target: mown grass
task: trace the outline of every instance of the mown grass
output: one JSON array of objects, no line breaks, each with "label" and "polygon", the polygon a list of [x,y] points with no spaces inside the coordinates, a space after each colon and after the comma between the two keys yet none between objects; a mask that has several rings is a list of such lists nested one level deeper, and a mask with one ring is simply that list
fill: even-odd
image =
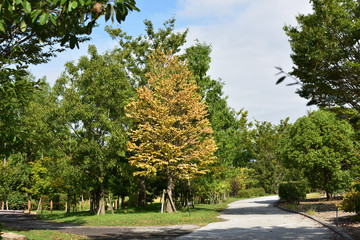
[{"label": "mown grass", "polygon": [[187,208],[182,210],[181,209],[176,213],[167,214],[167,213],[160,214],[160,203],[152,203],[144,208],[129,208],[122,210],[116,210],[115,214],[111,214],[111,211],[107,211],[106,215],[93,215],[88,212],[66,213],[59,211],[53,211],[52,215],[50,212],[44,211],[43,214],[38,214],[36,218],[43,220],[47,220],[64,223],[77,224],[85,226],[163,226],[170,225],[193,224],[201,226],[208,225],[206,224],[222,220],[217,217],[220,211],[224,210],[227,206],[227,204],[238,199],[230,198],[224,202],[217,204],[196,204],[195,209],[191,208],[190,216]]},{"label": "mown grass", "polygon": [[11,232],[19,234],[25,236],[30,240],[61,240],[68,240],[87,239],[85,238],[87,237],[78,235],[61,232],[52,230],[21,230],[5,228],[4,227],[3,232]]}]

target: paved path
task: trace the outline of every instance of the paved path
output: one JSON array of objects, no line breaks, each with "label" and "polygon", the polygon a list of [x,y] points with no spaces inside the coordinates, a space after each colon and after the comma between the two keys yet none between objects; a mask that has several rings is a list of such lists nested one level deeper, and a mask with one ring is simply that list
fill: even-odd
[{"label": "paved path", "polygon": [[308,218],[298,214],[288,212],[272,206],[277,200],[278,196],[271,196],[242,200],[231,203],[227,209],[222,212],[220,217],[224,219],[224,221],[209,224],[189,234],[177,238],[178,240],[193,239],[244,239],[317,239],[315,240],[324,239],[342,239],[341,237],[322,225]]}]

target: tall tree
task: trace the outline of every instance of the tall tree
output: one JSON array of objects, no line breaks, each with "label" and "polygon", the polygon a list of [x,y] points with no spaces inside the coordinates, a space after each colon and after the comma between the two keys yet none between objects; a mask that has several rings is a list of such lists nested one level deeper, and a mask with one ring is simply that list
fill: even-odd
[{"label": "tall tree", "polygon": [[131,36],[124,32],[119,28],[106,27],[106,30],[112,38],[118,41],[119,45],[113,51],[119,54],[123,64],[127,68],[128,77],[134,87],[141,87],[147,83],[147,78],[144,76],[150,71],[151,67],[149,64],[149,56],[156,50],[160,48],[168,54],[170,51],[174,54],[178,53],[186,41],[187,31],[174,33],[175,17],[164,22],[164,28],[160,28],[155,32],[153,24],[150,20],[144,20],[146,34],[135,37]]},{"label": "tall tree", "polygon": [[[130,158],[130,163],[138,168],[137,174],[146,176],[151,175],[155,175],[162,172],[166,174],[168,183],[167,186],[167,192],[170,198],[172,198],[176,178],[183,179],[190,179],[196,174],[203,174],[207,171],[205,167],[215,159],[214,154],[216,147],[209,121],[206,117],[207,113],[206,106],[197,92],[197,87],[191,73],[188,69],[186,65],[170,52],[168,56],[160,49],[150,58],[150,63],[151,71],[147,75],[149,84],[137,90],[138,95],[136,99],[132,100],[127,107],[128,113],[128,117],[134,118],[137,124],[136,129],[130,131],[131,140],[128,144],[128,150],[134,154]],[[172,207],[168,203],[167,211],[172,213]]]},{"label": "tall tree", "polygon": [[[359,27],[360,21],[360,2],[353,0],[331,0],[327,1],[319,0],[311,0],[313,12],[307,15],[300,14],[297,17],[298,26],[285,26],[284,29],[289,38],[289,40],[292,51],[291,57],[295,66],[289,74],[296,80],[293,84],[301,84],[297,92],[300,96],[310,100],[309,104],[316,104],[320,106],[342,106],[354,108],[358,113],[360,110],[360,43]],[[287,76],[284,76],[279,79],[279,83]]]},{"label": "tall tree", "polygon": [[344,189],[350,182],[352,174],[352,168],[359,164],[359,159],[354,152],[355,146],[353,138],[354,132],[350,124],[343,120],[338,119],[335,114],[321,110],[312,112],[296,121],[282,140],[282,144],[279,147],[281,156],[286,165],[295,168],[299,168],[304,170],[305,175],[313,187],[326,191],[329,200],[333,193],[340,189]]},{"label": "tall tree", "polygon": [[95,47],[90,45],[89,50],[90,58],[84,56],[80,58],[78,65],[71,62],[66,63],[66,70],[57,81],[54,88],[60,98],[61,112],[62,119],[58,120],[64,122],[72,132],[76,145],[71,151],[74,163],[79,165],[83,171],[91,175],[100,189],[100,196],[101,200],[98,213],[105,214],[105,181],[107,173],[125,156],[126,142],[126,136],[125,132],[128,127],[128,121],[126,117],[124,108],[127,103],[131,93],[131,89],[126,77],[124,69],[117,59],[117,58],[110,54],[99,55]]},{"label": "tall tree", "polygon": [[290,126],[287,119],[281,121],[279,125],[274,125],[269,122],[260,122],[256,121],[255,128],[252,132],[253,141],[252,154],[254,160],[249,165],[254,171],[252,176],[267,193],[273,193],[277,192],[278,186],[281,181],[283,181],[286,176],[287,171],[278,155],[278,151],[277,151],[279,143],[284,136],[287,132]]}]

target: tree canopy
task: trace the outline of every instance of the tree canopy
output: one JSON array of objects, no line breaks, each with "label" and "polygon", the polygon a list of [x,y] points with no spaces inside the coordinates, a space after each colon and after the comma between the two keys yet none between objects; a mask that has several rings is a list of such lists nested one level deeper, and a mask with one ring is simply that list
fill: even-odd
[{"label": "tree canopy", "polygon": [[296,121],[282,140],[279,150],[283,160],[288,167],[298,168],[304,170],[305,175],[313,187],[326,191],[328,198],[331,198],[331,194],[341,189],[346,188],[351,178],[351,169],[359,163],[359,159],[354,152],[355,147],[354,138],[354,131],[350,124],[343,120],[338,119],[335,114],[328,111],[319,110],[311,113],[307,116],[300,118]]},{"label": "tree canopy", "polygon": [[[289,84],[300,84],[300,88],[296,91],[300,96],[310,100],[309,104],[316,104],[320,106],[343,106],[353,108],[360,112],[360,57],[359,53],[360,49],[360,37],[359,33],[360,27],[360,12],[359,14],[360,2],[353,0],[331,0],[327,1],[319,0],[311,0],[313,9],[313,13],[306,15],[301,14],[297,16],[298,26],[285,26],[284,29],[289,38],[289,40],[292,51],[291,57],[295,66],[289,74],[295,78],[295,82]],[[285,76],[279,79],[278,83],[284,80]]]},{"label": "tree canopy", "polygon": [[[164,172],[168,180],[168,194],[171,199],[175,179],[191,179],[196,174],[203,174],[207,172],[206,166],[215,160],[214,154],[216,149],[216,145],[212,135],[212,131],[209,120],[206,118],[207,112],[206,106],[197,92],[197,87],[191,73],[187,68],[187,65],[181,62],[178,57],[166,54],[158,49],[157,53],[150,57],[150,61],[151,71],[147,75],[149,84],[137,90],[138,95],[136,99],[132,100],[127,107],[128,113],[128,117],[135,119],[137,125],[136,129],[130,131],[131,140],[128,144],[128,150],[134,154],[130,158],[130,163],[138,168],[137,174],[144,175],[154,175],[160,172]],[[167,211],[171,212],[170,207]]]}]

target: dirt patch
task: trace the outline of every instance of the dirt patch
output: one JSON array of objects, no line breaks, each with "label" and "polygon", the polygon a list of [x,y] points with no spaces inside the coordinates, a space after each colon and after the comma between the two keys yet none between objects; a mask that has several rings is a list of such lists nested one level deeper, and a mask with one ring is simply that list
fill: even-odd
[{"label": "dirt patch", "polygon": [[[324,197],[319,199],[308,199],[301,201],[299,205],[292,205],[282,204],[283,207],[294,209],[298,211],[306,213],[313,216],[318,219],[322,221],[327,222],[335,226],[336,226],[344,232],[351,236],[355,240],[360,240],[360,218],[356,218],[354,213],[350,213],[340,210],[336,211],[342,200],[336,199],[332,201],[327,201]],[[335,216],[338,215],[338,218]]]}]

